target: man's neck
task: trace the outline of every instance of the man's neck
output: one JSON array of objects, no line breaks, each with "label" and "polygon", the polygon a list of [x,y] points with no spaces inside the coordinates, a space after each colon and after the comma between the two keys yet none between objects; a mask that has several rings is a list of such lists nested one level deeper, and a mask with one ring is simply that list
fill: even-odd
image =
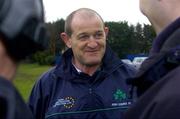
[{"label": "man's neck", "polygon": [[72,63],[74,67],[75,67],[78,72],[82,72],[87,74],[91,76],[95,73],[100,66],[101,65],[89,66],[88,66],[77,63],[73,60],[72,59]]}]

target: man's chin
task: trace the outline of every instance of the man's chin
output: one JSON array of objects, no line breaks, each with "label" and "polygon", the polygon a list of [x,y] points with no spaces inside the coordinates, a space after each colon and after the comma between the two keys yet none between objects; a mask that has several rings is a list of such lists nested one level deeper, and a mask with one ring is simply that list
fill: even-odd
[{"label": "man's chin", "polygon": [[97,66],[101,64],[101,61],[97,60],[99,61],[92,61],[86,62],[86,64],[88,67],[92,67]]}]

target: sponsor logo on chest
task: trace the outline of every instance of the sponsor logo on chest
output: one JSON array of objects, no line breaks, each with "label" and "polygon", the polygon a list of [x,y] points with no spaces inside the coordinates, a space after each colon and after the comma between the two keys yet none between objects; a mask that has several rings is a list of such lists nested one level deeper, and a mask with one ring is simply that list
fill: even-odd
[{"label": "sponsor logo on chest", "polygon": [[53,108],[57,107],[58,106],[64,106],[65,108],[69,108],[68,109],[73,107],[75,103],[75,99],[73,97],[69,96],[68,97],[62,98],[57,100],[53,106]]},{"label": "sponsor logo on chest", "polygon": [[128,100],[128,98],[127,94],[120,89],[117,89],[113,95],[114,99],[116,102],[112,102],[111,106],[114,107],[118,107],[116,106],[120,107],[118,106],[122,107],[120,106],[124,107],[122,106],[126,107],[129,107],[132,103],[132,101],[130,100]]}]

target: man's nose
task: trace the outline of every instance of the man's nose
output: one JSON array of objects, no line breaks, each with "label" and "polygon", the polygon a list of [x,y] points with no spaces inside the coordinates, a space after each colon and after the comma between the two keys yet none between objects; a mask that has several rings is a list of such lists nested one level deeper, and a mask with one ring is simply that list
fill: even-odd
[{"label": "man's nose", "polygon": [[93,48],[97,47],[98,44],[96,39],[95,39],[92,35],[88,41],[88,47]]}]

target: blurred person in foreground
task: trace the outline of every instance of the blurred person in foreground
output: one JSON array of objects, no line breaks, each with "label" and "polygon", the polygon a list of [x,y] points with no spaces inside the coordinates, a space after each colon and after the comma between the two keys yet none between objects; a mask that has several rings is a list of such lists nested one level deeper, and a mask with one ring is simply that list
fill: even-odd
[{"label": "blurred person in foreground", "polygon": [[148,18],[155,30],[157,34],[157,36],[154,40],[150,54],[149,58],[143,63],[140,69],[135,78],[128,80],[128,83],[136,87],[137,91],[137,95],[139,98],[135,104],[127,111],[126,115],[126,119],[180,119],[180,93],[179,89],[180,85],[180,65],[179,67],[180,61],[180,0],[140,0],[140,8],[143,14]]},{"label": "blurred person in foreground", "polygon": [[38,50],[42,50],[43,46],[39,44],[44,40],[46,39],[46,32],[43,21],[43,10],[42,1],[40,0],[1,0],[0,3],[0,119],[33,119],[32,113],[31,112],[28,107],[24,102],[20,95],[14,86],[13,87],[12,81],[15,76],[16,72],[19,62],[25,58],[26,56],[30,55]]},{"label": "blurred person in foreground", "polygon": [[68,50],[64,52],[61,58],[61,62],[55,67],[44,74],[42,76],[36,83],[33,89],[29,99],[29,105],[36,119],[80,119],[121,119],[124,111],[131,105],[132,101],[128,96],[129,87],[126,84],[126,78],[131,77],[134,73],[134,69],[123,63],[121,61],[111,50],[106,43],[106,37],[108,33],[108,27],[105,26],[103,21],[101,17],[98,13],[91,9],[85,8],[81,8],[71,13],[67,18],[65,22],[65,32],[61,33],[61,37],[67,46]]}]

